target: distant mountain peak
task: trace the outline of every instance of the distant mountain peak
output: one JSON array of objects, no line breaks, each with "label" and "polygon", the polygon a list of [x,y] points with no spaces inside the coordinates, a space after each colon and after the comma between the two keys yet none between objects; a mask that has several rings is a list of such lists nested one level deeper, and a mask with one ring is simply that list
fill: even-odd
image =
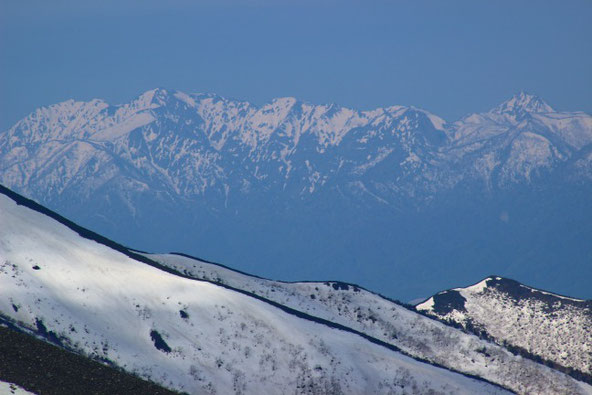
[{"label": "distant mountain peak", "polygon": [[521,91],[495,108],[493,112],[502,114],[505,113],[516,113],[520,112],[525,113],[541,113],[554,112],[554,109],[538,96],[530,94],[524,91]]},{"label": "distant mountain peak", "polygon": [[276,104],[285,105],[289,106],[297,102],[297,99],[293,97],[280,97],[272,99],[271,103]]},{"label": "distant mountain peak", "polygon": [[156,88],[147,91],[139,95],[131,104],[140,109],[147,109],[159,107],[165,104],[169,96],[169,92],[165,89],[161,88]]}]

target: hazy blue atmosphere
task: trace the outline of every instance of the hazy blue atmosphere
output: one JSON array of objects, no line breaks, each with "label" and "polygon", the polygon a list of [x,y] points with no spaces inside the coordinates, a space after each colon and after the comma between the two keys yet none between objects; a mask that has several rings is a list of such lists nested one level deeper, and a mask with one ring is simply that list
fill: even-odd
[{"label": "hazy blue atmosphere", "polygon": [[453,121],[466,113],[487,110],[522,89],[543,97],[558,110],[581,110],[592,113],[592,1],[543,1],[534,3],[530,1],[421,1],[417,2],[307,1],[125,1],[82,2],[78,1],[1,1],[0,7],[0,129],[5,129],[37,107],[72,98],[83,100],[99,97],[113,103],[121,103],[151,88],[162,87],[193,92],[210,92],[260,103],[279,96],[293,96],[316,103],[336,103],[361,109],[397,104],[418,105]]},{"label": "hazy blue atmosphere", "polygon": [[[69,119],[68,106],[18,127],[4,145],[16,149],[2,153],[3,183],[88,227],[129,246],[150,251],[182,251],[263,276],[291,280],[335,279],[354,282],[403,300],[426,296],[441,289],[473,282],[493,273],[575,296],[588,297],[586,275],[591,268],[588,235],[590,209],[585,160],[589,149],[589,115],[569,113],[577,110],[592,113],[592,4],[588,1],[495,1],[344,2],[330,1],[108,1],[98,4],[70,0],[9,2],[0,0],[0,130],[5,130],[37,108],[71,99],[86,101],[99,97],[114,105],[128,103],[154,87],[166,88],[146,95],[159,105],[140,117],[136,129],[108,142],[119,147],[100,146],[74,148],[86,135],[75,135],[94,122],[91,113],[80,112],[66,137],[53,119]],[[331,148],[320,143],[330,136],[326,125],[312,128],[321,138],[290,139],[291,122],[308,125],[306,111],[284,101],[254,117],[253,129],[234,130],[231,123],[253,125],[250,121],[216,107],[202,118],[171,93],[176,89],[187,93],[208,92],[261,105],[276,97],[292,96],[315,104],[334,103],[359,110],[403,104],[421,107],[450,121],[490,110],[522,90],[534,94],[513,97],[504,116],[480,119],[474,131],[471,120],[444,127],[417,111],[400,115],[403,123],[415,118],[412,138],[392,120],[352,129],[349,137]],[[543,99],[560,114],[516,124],[514,105],[530,112],[549,109]],[[266,125],[276,125],[272,140],[247,149],[240,135],[263,132]],[[237,142],[219,145],[208,125],[224,122]],[[54,152],[55,144],[39,150],[49,140],[67,144],[70,138],[75,144]],[[118,180],[130,180],[149,187],[147,193]],[[138,157],[125,166],[121,152],[134,152]],[[162,167],[177,178],[156,181]],[[37,129],[44,138],[37,143],[25,136]],[[333,166],[341,161],[355,165],[350,172]],[[334,128],[341,133],[348,128],[335,118]],[[116,158],[120,179],[107,158]],[[389,132],[375,140],[375,127]],[[91,175],[97,184],[77,184]],[[31,163],[20,152],[36,153]],[[143,170],[147,158],[157,161]],[[319,125],[334,122],[321,116]],[[285,174],[282,159],[291,164]],[[257,193],[247,193],[245,182]],[[174,191],[172,200],[160,199]],[[200,104],[206,96],[193,96]],[[423,164],[407,167],[410,160]]]},{"label": "hazy blue atmosphere", "polygon": [[592,394],[592,285],[592,0],[0,0],[0,393],[309,394],[451,393],[456,394]]}]

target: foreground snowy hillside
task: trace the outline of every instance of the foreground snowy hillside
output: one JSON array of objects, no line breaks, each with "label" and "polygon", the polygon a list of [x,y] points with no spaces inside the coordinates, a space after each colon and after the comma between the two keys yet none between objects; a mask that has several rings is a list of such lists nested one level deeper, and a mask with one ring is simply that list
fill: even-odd
[{"label": "foreground snowy hillside", "polygon": [[[392,106],[363,111],[332,105],[317,105],[285,97],[261,105],[212,95],[154,89],[118,106],[99,100],[84,102],[70,100],[36,110],[0,135],[0,182],[81,224],[132,247],[152,251],[182,251],[220,261],[249,272],[290,280],[330,277],[355,282],[402,300],[423,298],[458,281],[473,281],[495,272],[574,296],[592,297],[585,278],[592,276],[588,258],[592,252],[592,199],[592,117],[586,113],[557,111],[539,97],[521,92],[491,110],[449,122],[425,110],[408,106]],[[406,277],[422,277],[422,283],[408,282]],[[570,272],[584,273],[575,278]]]},{"label": "foreground snowy hillside", "polygon": [[[124,254],[120,246],[94,235],[103,244],[88,238],[92,234],[63,219],[48,217],[48,211],[3,188],[0,195],[0,310],[3,320],[64,347],[113,364],[169,388],[194,393],[420,393],[506,393],[500,387],[415,360],[396,351],[394,347],[348,328],[316,318],[230,288],[181,276],[157,267],[148,260],[130,253]],[[574,392],[588,391],[589,387],[573,381]]]},{"label": "foreground snowy hillside", "polygon": [[500,277],[489,277],[476,284],[465,288],[458,288],[438,293],[424,302],[416,306],[417,310],[475,331],[484,333],[498,344],[517,347],[548,361],[584,373],[589,381],[592,381],[592,301],[576,299],[558,295],[529,287],[512,280]]},{"label": "foreground snowy hillside", "polygon": [[300,311],[347,326],[396,346],[410,355],[437,363],[455,370],[484,378],[519,393],[553,394],[574,392],[573,381],[562,374],[528,359],[513,355],[502,347],[420,315],[394,302],[354,285],[335,282],[318,282],[286,283],[254,277],[222,266],[186,256],[175,254],[145,254],[145,256],[192,277],[209,280],[253,293]]}]

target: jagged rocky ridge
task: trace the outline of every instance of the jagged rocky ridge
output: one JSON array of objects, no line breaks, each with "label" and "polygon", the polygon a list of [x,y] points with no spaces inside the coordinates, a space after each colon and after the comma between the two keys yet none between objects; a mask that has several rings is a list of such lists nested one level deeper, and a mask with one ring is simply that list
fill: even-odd
[{"label": "jagged rocky ridge", "polygon": [[468,287],[442,291],[416,306],[417,310],[467,329],[518,352],[526,351],[525,355],[532,356],[544,361],[588,382],[592,382],[592,301],[572,298],[551,293],[526,286],[516,281],[496,276],[491,276],[476,284]]},{"label": "jagged rocky ridge", "polygon": [[[572,272],[587,271],[591,230],[592,116],[579,112],[557,112],[537,96],[521,93],[488,112],[470,115],[450,123],[427,111],[413,107],[395,106],[362,112],[334,105],[315,105],[284,97],[261,106],[208,94],[194,94],[158,89],[146,92],[127,104],[113,106],[99,99],[88,102],[68,101],[37,110],[0,135],[0,182],[108,236],[140,249],[182,250],[226,262],[243,269],[276,277],[289,273],[297,278],[337,277],[358,280],[389,295],[409,299],[446,288],[443,278],[467,280],[493,272],[525,278],[570,294],[583,295],[589,287],[554,269],[557,260],[568,261]],[[421,275],[426,281],[412,289],[400,278]],[[563,231],[551,239],[551,233],[560,227]],[[384,276],[398,271],[399,276]]]},{"label": "jagged rocky ridge", "polygon": [[331,185],[368,196],[387,205],[394,205],[400,197],[416,196],[418,204],[431,199],[433,195],[463,182],[478,181],[491,190],[530,180],[566,161],[575,169],[589,168],[590,152],[580,152],[592,142],[592,118],[589,114],[556,112],[540,98],[521,93],[487,113],[471,115],[450,124],[430,112],[412,107],[396,106],[368,111],[357,111],[333,105],[314,105],[291,98],[276,99],[261,107],[208,94],[188,94],[157,89],[143,94],[129,104],[113,106],[101,100],[86,102],[69,101],[39,109],[2,134],[0,145],[3,184],[19,188],[33,197],[67,193],[74,189],[86,196],[109,183],[130,184],[130,192],[140,192],[145,188],[185,198],[215,194],[224,204],[250,191],[285,191],[303,198]]}]

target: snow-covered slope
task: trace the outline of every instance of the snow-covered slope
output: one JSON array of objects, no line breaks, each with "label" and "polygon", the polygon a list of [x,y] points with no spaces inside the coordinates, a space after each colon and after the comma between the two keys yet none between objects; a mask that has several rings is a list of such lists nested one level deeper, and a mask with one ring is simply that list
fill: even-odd
[{"label": "snow-covered slope", "polygon": [[195,393],[274,393],[281,392],[310,393],[505,393],[499,387],[415,360],[378,341],[348,328],[327,322],[230,288],[177,275],[140,256],[125,252],[121,247],[54,215],[17,195],[2,188],[0,196],[0,308],[2,319],[63,346],[94,358],[107,360],[126,370],[170,388]]},{"label": "snow-covered slope", "polygon": [[418,310],[477,332],[482,332],[499,344],[521,348],[531,354],[564,367],[571,368],[588,375],[588,380],[592,379],[592,301],[575,299],[532,288],[506,278],[491,276],[474,285],[441,292],[416,306]]},{"label": "snow-covered slope", "polygon": [[4,395],[13,394],[18,395],[35,394],[31,392],[30,392],[15,384],[2,381],[0,381],[0,394],[6,394]]},{"label": "snow-covered slope", "polygon": [[394,302],[354,285],[336,282],[312,282],[290,283],[274,281],[247,275],[213,263],[177,254],[146,254],[146,256],[180,272],[196,278],[209,280],[253,293],[303,312],[347,326],[396,346],[411,355],[466,373],[482,377],[519,393],[555,394],[574,392],[572,380],[560,373],[530,360],[514,355],[497,345],[418,314]]}]

